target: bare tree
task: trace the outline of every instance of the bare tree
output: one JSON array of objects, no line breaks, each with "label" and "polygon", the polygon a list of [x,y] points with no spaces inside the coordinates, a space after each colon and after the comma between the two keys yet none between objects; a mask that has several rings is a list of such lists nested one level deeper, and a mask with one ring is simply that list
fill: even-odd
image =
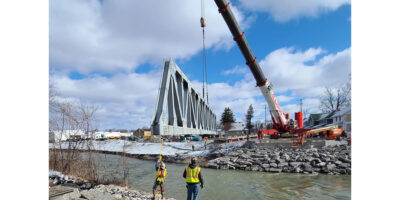
[{"label": "bare tree", "polygon": [[262,126],[264,126],[262,121],[260,120],[262,119],[258,119],[255,121],[255,125],[254,125],[257,132],[265,127]]},{"label": "bare tree", "polygon": [[[98,179],[97,170],[94,161],[93,150],[93,145],[91,140],[84,140],[82,139],[93,138],[93,135],[90,135],[90,129],[94,130],[93,123],[95,118],[95,114],[98,108],[97,106],[90,106],[73,102],[68,100],[63,100],[58,96],[55,84],[50,82],[49,87],[49,130],[54,136],[54,141],[49,160],[50,168],[60,171],[66,174],[71,174],[96,182]],[[80,153],[80,150],[86,148],[89,159],[83,159]]]},{"label": "bare tree", "polygon": [[320,104],[319,109],[323,112],[327,113],[340,110],[347,106],[351,105],[351,84],[350,79],[347,83],[340,87],[334,88],[325,87],[325,91],[323,96],[320,99]]},{"label": "bare tree", "polygon": [[132,143],[127,142],[126,139],[124,141],[122,155],[121,157],[122,161],[122,166],[123,176],[122,185],[126,187],[128,186],[129,169],[128,164],[127,149],[130,145]]}]

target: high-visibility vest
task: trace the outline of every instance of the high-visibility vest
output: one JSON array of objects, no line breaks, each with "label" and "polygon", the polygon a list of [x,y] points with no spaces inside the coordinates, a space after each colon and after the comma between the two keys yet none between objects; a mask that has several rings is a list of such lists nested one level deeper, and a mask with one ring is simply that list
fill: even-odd
[{"label": "high-visibility vest", "polygon": [[189,183],[198,183],[199,181],[199,176],[198,178],[200,171],[200,167],[196,167],[193,169],[187,166],[186,167],[186,182]]},{"label": "high-visibility vest", "polygon": [[167,171],[166,169],[162,170],[157,170],[157,179],[156,180],[160,182],[164,182]]}]

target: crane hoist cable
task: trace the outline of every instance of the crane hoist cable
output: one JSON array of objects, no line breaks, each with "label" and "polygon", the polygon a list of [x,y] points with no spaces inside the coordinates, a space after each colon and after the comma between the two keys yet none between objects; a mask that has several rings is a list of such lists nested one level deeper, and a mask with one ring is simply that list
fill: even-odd
[{"label": "crane hoist cable", "polygon": [[206,22],[205,15],[204,0],[201,0],[201,17],[200,21],[202,29],[203,49],[203,53],[202,51],[203,57],[203,99],[205,99],[205,94],[206,92],[207,105],[208,103],[208,92],[207,75],[206,57],[205,46],[205,32]]},{"label": "crane hoist cable", "polygon": [[[163,143],[163,139],[161,139],[161,143],[160,152],[159,161],[157,162],[160,162],[161,165],[162,159],[162,151]],[[156,176],[157,178],[159,171],[159,167],[157,170]]]},{"label": "crane hoist cable", "polygon": [[163,139],[161,139],[161,145],[160,152],[159,161],[162,161],[162,151],[163,143]]}]

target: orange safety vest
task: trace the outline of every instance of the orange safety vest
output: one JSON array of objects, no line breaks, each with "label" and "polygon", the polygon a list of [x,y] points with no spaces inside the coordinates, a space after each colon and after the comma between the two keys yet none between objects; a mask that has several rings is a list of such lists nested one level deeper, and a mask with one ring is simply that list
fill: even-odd
[{"label": "orange safety vest", "polygon": [[162,182],[164,182],[167,171],[166,169],[162,170],[157,170],[157,181]]},{"label": "orange safety vest", "polygon": [[199,182],[199,178],[198,178],[200,171],[200,167],[196,167],[193,169],[187,166],[186,167],[186,182],[189,183],[197,183]]}]

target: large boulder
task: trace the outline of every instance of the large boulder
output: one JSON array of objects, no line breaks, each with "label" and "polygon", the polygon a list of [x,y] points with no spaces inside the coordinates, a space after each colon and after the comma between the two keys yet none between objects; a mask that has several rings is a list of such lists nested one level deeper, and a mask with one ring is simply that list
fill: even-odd
[{"label": "large boulder", "polygon": [[215,163],[208,163],[207,167],[214,169],[218,169],[220,167]]},{"label": "large boulder", "polygon": [[231,157],[230,160],[232,162],[236,162],[238,158],[239,157]]},{"label": "large boulder", "polygon": [[246,143],[242,145],[242,148],[255,149],[257,148],[257,146],[254,141],[247,141]]},{"label": "large boulder", "polygon": [[251,166],[251,171],[258,171],[259,169],[260,168],[256,165],[252,165],[254,166]]},{"label": "large boulder", "polygon": [[294,171],[294,168],[289,166],[285,166],[282,168],[282,172],[284,172],[289,173]]},{"label": "large boulder", "polygon": [[89,190],[85,190],[81,191],[81,195],[85,197],[87,199],[105,200],[109,200],[114,198],[113,197],[110,193],[106,192],[102,192],[101,190],[95,189],[91,189]]},{"label": "large boulder", "polygon": [[278,164],[278,168],[282,168],[289,165],[288,164],[287,162],[283,162]]},{"label": "large boulder", "polygon": [[296,168],[297,167],[303,164],[300,162],[289,162],[289,165]]},{"label": "large boulder", "polygon": [[236,170],[234,169],[236,169],[234,165],[228,165],[228,169]]},{"label": "large boulder", "polygon": [[236,163],[238,163],[242,165],[248,165],[248,166],[252,165],[252,164],[251,160],[241,160]]},{"label": "large boulder", "polygon": [[281,157],[281,159],[285,159],[283,160],[288,161],[290,160],[290,156],[288,154],[284,153]]},{"label": "large boulder", "polygon": [[317,167],[322,167],[326,166],[326,163],[325,162],[321,162],[317,164]]},{"label": "large boulder", "polygon": [[348,163],[342,163],[338,165],[340,168],[344,168],[345,169],[350,167],[351,165]]},{"label": "large boulder", "polygon": [[262,168],[267,169],[270,167],[270,164],[262,164]]},{"label": "large boulder", "polygon": [[220,165],[219,164],[219,169],[228,169],[228,165],[224,164]]},{"label": "large boulder", "polygon": [[312,171],[313,173],[313,168],[312,167],[309,163],[305,163],[307,164],[304,164],[303,169],[303,171],[311,173]]},{"label": "large boulder", "polygon": [[304,158],[304,161],[309,162],[310,162],[315,158],[313,158],[309,156],[308,156]]},{"label": "large boulder", "polygon": [[270,167],[277,168],[279,166],[275,163],[270,163]]},{"label": "large boulder", "polygon": [[351,160],[346,158],[347,157],[342,156],[338,158],[339,160],[345,163],[351,163]]}]

